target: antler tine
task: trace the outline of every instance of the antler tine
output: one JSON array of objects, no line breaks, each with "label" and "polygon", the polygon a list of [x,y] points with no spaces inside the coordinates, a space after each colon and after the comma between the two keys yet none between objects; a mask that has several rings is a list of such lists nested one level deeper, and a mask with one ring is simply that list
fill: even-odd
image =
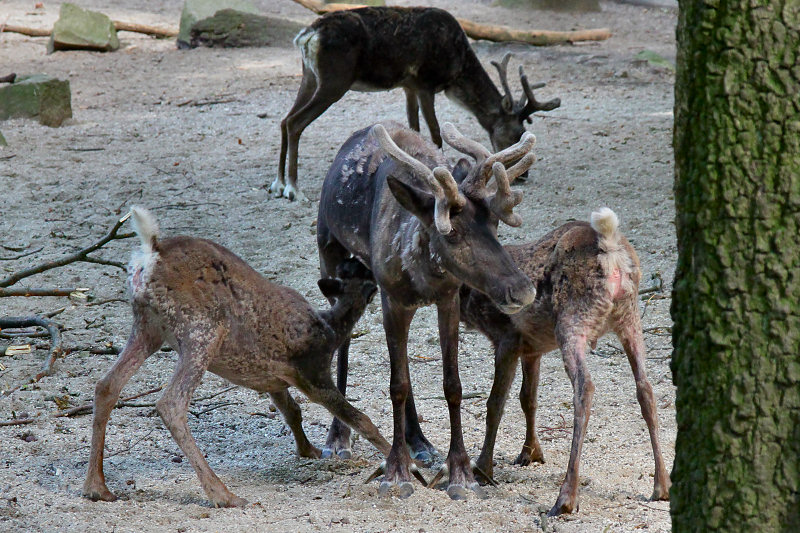
[{"label": "antler tine", "polygon": [[510,181],[506,170],[503,164],[499,162],[495,162],[492,166],[492,172],[494,175],[497,186],[497,191],[489,202],[490,209],[505,223],[513,227],[519,227],[522,223],[522,218],[517,214],[513,213],[513,208],[521,202],[523,194],[519,191],[512,191],[510,187]]},{"label": "antler tine", "polygon": [[382,124],[375,124],[370,131],[371,135],[376,139],[383,150],[387,152],[394,160],[405,165],[410,169],[419,177],[430,183],[429,177],[431,170],[427,166],[404,151],[394,142]]},{"label": "antler tine", "polygon": [[497,161],[504,165],[518,160],[531,151],[536,141],[535,137],[531,132],[526,132],[517,143],[487,158],[482,164],[479,175],[481,176],[484,186],[491,176],[493,166]]},{"label": "antler tine", "polygon": [[474,158],[479,165],[491,155],[491,154],[484,146],[477,142],[466,137],[458,131],[452,123],[446,122],[441,129],[442,136],[445,142],[460,152],[468,155]]},{"label": "antler tine", "polygon": [[537,101],[532,90],[544,87],[546,84],[542,82],[538,83],[531,87],[525,74],[522,66],[520,65],[519,70],[520,76],[520,80],[524,93],[527,98],[527,102],[520,112],[520,116],[527,119],[534,111],[548,111],[560,107],[560,99],[556,98],[542,103]]},{"label": "antler tine", "polygon": [[464,207],[466,203],[466,199],[458,189],[458,185],[449,170],[444,167],[436,167],[433,171],[433,175],[436,180],[443,190],[443,192],[450,205],[459,209]]},{"label": "antler tine", "polygon": [[510,90],[507,78],[507,66],[512,54],[508,51],[503,57],[500,64],[494,60],[490,62],[497,70],[499,75],[501,84],[504,90],[505,94],[513,104],[513,96]]},{"label": "antler tine", "polygon": [[528,152],[514,165],[506,170],[508,177],[509,183],[513,183],[515,179],[527,171],[533,164],[536,158],[533,152]]}]

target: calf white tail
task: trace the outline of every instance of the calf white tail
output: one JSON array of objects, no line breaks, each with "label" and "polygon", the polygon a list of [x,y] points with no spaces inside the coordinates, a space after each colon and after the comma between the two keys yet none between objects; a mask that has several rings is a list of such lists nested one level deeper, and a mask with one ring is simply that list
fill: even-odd
[{"label": "calf white tail", "polygon": [[612,239],[618,228],[619,221],[617,216],[610,208],[604,207],[597,211],[591,213],[591,225],[593,229],[602,235],[605,239]]},{"label": "calf white tail", "polygon": [[146,254],[151,254],[156,251],[157,243],[157,239],[159,231],[158,224],[154,216],[146,209],[134,205],[131,209],[132,221],[134,230],[140,238],[142,245],[142,251]]}]

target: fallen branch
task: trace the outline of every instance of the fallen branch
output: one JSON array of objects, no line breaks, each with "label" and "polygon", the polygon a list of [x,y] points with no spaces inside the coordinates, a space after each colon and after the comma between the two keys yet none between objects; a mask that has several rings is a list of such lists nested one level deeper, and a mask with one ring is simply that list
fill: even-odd
[{"label": "fallen branch", "polygon": [[[157,37],[176,37],[178,34],[178,30],[173,28],[161,28],[154,26],[147,25],[122,21],[113,21],[116,31],[126,31],[156,36]],[[16,33],[32,37],[47,37],[51,35],[52,30],[15,25],[5,24],[7,25],[0,25],[0,33],[5,32]]]},{"label": "fallen branch", "polygon": [[37,326],[46,328],[51,338],[51,345],[50,350],[41,371],[37,374],[28,382],[3,393],[5,397],[25,385],[37,382],[52,373],[52,366],[55,359],[63,353],[63,349],[61,343],[61,337],[58,326],[52,321],[41,316],[34,316],[24,317],[12,317],[0,318],[0,329],[5,328],[23,328],[33,326]]},{"label": "fallen branch", "polygon": [[[118,220],[107,234],[98,241],[72,254],[66,256],[61,259],[41,264],[15,273],[0,281],[0,287],[7,287],[27,277],[72,263],[77,262],[91,262],[96,263],[103,260],[88,257],[89,254],[97,250],[112,240],[128,238],[135,235],[131,233],[118,235],[117,232],[127,219],[128,214]],[[107,261],[102,264],[108,264]],[[1,292],[0,296],[4,296]]]},{"label": "fallen branch", "polygon": [[24,297],[37,296],[68,296],[75,292],[80,292],[89,290],[75,287],[63,288],[38,288],[21,287],[17,288],[12,288],[8,289],[4,288],[0,288],[0,297],[22,296]]},{"label": "fallen branch", "polygon": [[[473,39],[479,39],[500,42],[510,41],[521,42],[536,46],[544,46],[571,43],[583,41],[597,41],[609,39],[612,35],[607,28],[572,31],[524,30],[518,30],[504,26],[479,24],[465,19],[457,19],[467,36]],[[329,12],[354,9],[364,7],[365,5],[331,3],[326,5],[316,0],[292,0],[304,7],[321,15]]]}]

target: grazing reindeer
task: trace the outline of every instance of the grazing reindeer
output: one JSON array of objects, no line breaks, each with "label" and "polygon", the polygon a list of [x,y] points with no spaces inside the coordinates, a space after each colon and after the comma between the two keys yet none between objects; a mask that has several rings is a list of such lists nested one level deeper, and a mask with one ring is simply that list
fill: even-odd
[{"label": "grazing reindeer", "polygon": [[[407,357],[407,343],[410,323],[419,306],[437,305],[440,341],[443,355],[444,391],[450,413],[451,439],[446,465],[449,472],[448,494],[455,499],[466,498],[466,488],[482,492],[476,483],[463,442],[460,417],[461,387],[458,371],[459,288],[465,283],[484,293],[506,313],[515,313],[533,301],[535,293],[529,279],[520,272],[498,241],[496,232],[499,220],[517,227],[523,221],[512,210],[521,200],[521,193],[509,190],[508,182],[528,169],[534,161],[532,150],[535,138],[527,132],[517,144],[493,155],[481,147],[474,166],[462,160],[453,168],[448,168],[443,154],[417,133],[392,122],[385,127],[379,124],[353,134],[341,148],[323,183],[318,218],[318,244],[323,278],[352,256],[370,268],[381,290],[383,320],[391,363],[390,394],[393,408],[394,438],[380,491],[385,494],[393,484],[399,484],[402,497],[413,493],[409,475],[410,454],[406,446],[406,437],[415,455],[434,451],[416,422],[416,413],[407,414],[415,425],[406,427],[407,409],[413,409]],[[447,143],[460,150],[478,144],[462,136],[449,123],[442,129]],[[329,435],[328,445],[336,454],[349,448],[349,436],[338,424]],[[346,340],[339,352],[338,386],[345,389],[348,345]],[[493,174],[497,183],[496,191],[487,189],[487,183]],[[519,161],[506,171],[505,165]]]},{"label": "grazing reindeer", "polygon": [[134,225],[142,241],[142,250],[131,260],[129,281],[134,321],[130,337],[116,364],[96,385],[91,453],[83,494],[90,499],[112,501],[117,498],[106,486],[102,466],[106,424],[123,386],[147,358],[166,341],[179,353],[174,374],[157,404],[157,411],[195,470],[209,499],[216,507],[241,506],[248,502],[230,492],[212,471],[190,433],[186,415],[191,396],[207,369],[235,383],[270,395],[294,434],[299,456],[320,457],[320,451],[309,442],[302,429],[300,408],[286,390],[292,385],[350,425],[386,455],[391,447],[366,415],[355,409],[333,385],[329,369],[333,352],[351,330],[376,290],[375,283],[364,278],[366,268],[354,261],[342,264],[338,272],[348,274],[352,279],[323,279],[318,282],[323,294],[336,302],[330,310],[316,311],[297,291],[269,282],[226,248],[207,240],[181,236],[158,240],[156,222],[146,210],[132,209]]},{"label": "grazing reindeer", "polygon": [[[325,14],[297,35],[295,42],[303,56],[303,78],[294,104],[281,123],[281,143],[278,176],[270,188],[271,192],[294,200],[300,193],[297,189],[298,142],[303,130],[349,90],[380,91],[401,87],[405,90],[409,126],[419,132],[419,112],[420,106],[435,145],[442,147],[442,140],[434,109],[434,94],[442,91],[472,112],[489,135],[494,149],[501,150],[517,142],[525,131],[523,123],[536,111],[548,111],[560,106],[559,98],[541,103],[534,98],[533,89],[543,87],[543,83],[531,87],[520,67],[520,75],[525,97],[514,103],[507,80],[508,54],[500,64],[492,62],[498,70],[505,94],[502,96],[481,65],[456,19],[447,12],[437,8],[367,7]],[[289,184],[285,182],[287,152]]]},{"label": "grazing reindeer", "polygon": [[523,378],[520,400],[526,419],[526,440],[515,464],[525,465],[545,461],[535,431],[535,419],[540,362],[543,354],[557,348],[561,349],[565,367],[574,388],[574,420],[572,446],[567,474],[550,515],[573,512],[578,506],[578,472],[581,450],[589,418],[594,387],[585,360],[587,351],[594,348],[603,334],[613,330],[621,341],[634,374],[638,401],[649,430],[655,461],[653,500],[668,500],[671,482],[663,461],[658,436],[658,422],[653,391],[645,373],[645,351],[637,300],[641,274],[637,255],[627,239],[618,232],[618,219],[612,210],[605,208],[592,214],[592,223],[570,222],[551,232],[537,242],[505,248],[520,268],[537,287],[537,297],[532,305],[516,315],[506,315],[486,296],[466,286],[461,288],[461,320],[484,333],[493,343],[495,350],[495,378],[488,402],[485,442],[477,465],[489,478],[492,474],[495,438],[509,388],[513,380],[518,358],[522,358]]}]

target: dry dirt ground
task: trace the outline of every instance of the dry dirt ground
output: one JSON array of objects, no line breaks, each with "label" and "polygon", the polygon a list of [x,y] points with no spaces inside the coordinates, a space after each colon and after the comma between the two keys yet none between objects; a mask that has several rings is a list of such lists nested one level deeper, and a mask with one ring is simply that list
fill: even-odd
[{"label": "dry dirt ground", "polygon": [[[300,141],[300,186],[311,201],[299,204],[271,198],[263,187],[276,176],[280,120],[292,103],[300,80],[299,53],[291,48],[177,50],[173,42],[122,32],[122,49],[113,53],[61,52],[46,56],[44,39],[4,33],[0,38],[0,74],[43,72],[71,80],[74,118],[56,130],[22,118],[0,123],[10,147],[0,150],[0,245],[42,251],[22,259],[0,261],[0,277],[95,241],[134,203],[152,208],[167,235],[186,233],[214,239],[238,253],[269,279],[292,286],[318,305],[325,303],[316,287],[318,268],[314,229],[321,181],[338,148],[351,132],[383,118],[405,121],[403,93],[350,93],[310,127]],[[523,416],[513,391],[499,434],[495,471],[499,488],[489,488],[489,500],[451,501],[444,492],[420,487],[406,500],[378,497],[378,483],[362,484],[380,457],[363,439],[354,443],[354,460],[306,460],[295,457],[293,439],[282,419],[253,415],[270,412],[270,399],[239,388],[209,399],[228,384],[210,373],[198,391],[189,424],[212,467],[231,490],[253,503],[244,509],[211,509],[190,466],[151,407],[128,407],[114,411],[108,430],[106,472],[109,486],[121,499],[114,503],[93,503],[80,497],[88,457],[91,417],[53,418],[58,397],[76,405],[92,400],[94,385],[116,357],[79,351],[58,361],[54,375],[0,398],[0,421],[27,414],[38,419],[34,424],[0,428],[0,531],[433,531],[450,528],[466,531],[538,531],[541,525],[537,507],[553,505],[566,468],[571,439],[572,393],[558,353],[544,356],[538,421],[547,464],[527,467],[511,466],[524,438]],[[570,219],[587,219],[593,209],[608,205],[618,213],[623,231],[639,250],[645,280],[661,272],[668,296],[676,257],[673,217],[671,136],[674,74],[635,60],[636,53],[651,49],[674,62],[676,10],[603,2],[602,12],[578,15],[499,8],[489,0],[430,2],[478,22],[561,30],[608,26],[615,35],[605,42],[537,48],[516,44],[474,43],[484,65],[512,50],[511,73],[521,61],[533,81],[546,81],[541,98],[561,97],[562,108],[533,118],[538,160],[523,190],[522,228],[500,227],[503,242],[531,241]],[[651,502],[653,463],[648,435],[637,404],[630,369],[615,337],[605,337],[588,361],[597,389],[582,458],[579,513],[547,521],[551,531],[669,531],[668,502]],[[123,270],[99,265],[75,264],[26,280],[33,286],[89,286],[92,298],[88,303],[59,298],[3,298],[0,303],[2,317],[49,312],[67,306],[56,318],[63,325],[65,346],[124,344],[130,325]],[[363,335],[353,341],[349,395],[388,436],[391,431],[388,360],[378,304],[373,303],[356,329]],[[417,314],[410,337],[411,373],[425,433],[441,451],[447,451],[449,432],[434,314],[428,309]],[[676,429],[669,339],[660,328],[670,327],[669,298],[642,302],[648,354],[647,371],[656,391],[666,463],[672,465]],[[470,455],[477,457],[484,433],[486,399],[493,373],[490,347],[479,333],[463,331],[460,357],[465,441]],[[131,1],[113,9],[97,0],[77,2],[121,20],[177,25],[181,0]],[[2,0],[0,22],[50,28],[58,15],[57,1],[35,10],[33,0]],[[32,354],[1,358],[0,389],[10,389],[35,375],[47,353],[42,340]],[[161,351],[150,359],[122,392],[128,396],[166,383],[171,373],[175,354]],[[485,144],[489,139],[472,116],[439,96],[437,114]],[[301,400],[309,438],[323,444],[330,418],[323,409]],[[262,11],[310,22],[314,16],[288,0],[256,1]],[[136,243],[126,239],[109,244],[97,255],[125,263]],[[3,247],[0,256],[16,255]],[[155,394],[137,401],[154,402]]]}]

